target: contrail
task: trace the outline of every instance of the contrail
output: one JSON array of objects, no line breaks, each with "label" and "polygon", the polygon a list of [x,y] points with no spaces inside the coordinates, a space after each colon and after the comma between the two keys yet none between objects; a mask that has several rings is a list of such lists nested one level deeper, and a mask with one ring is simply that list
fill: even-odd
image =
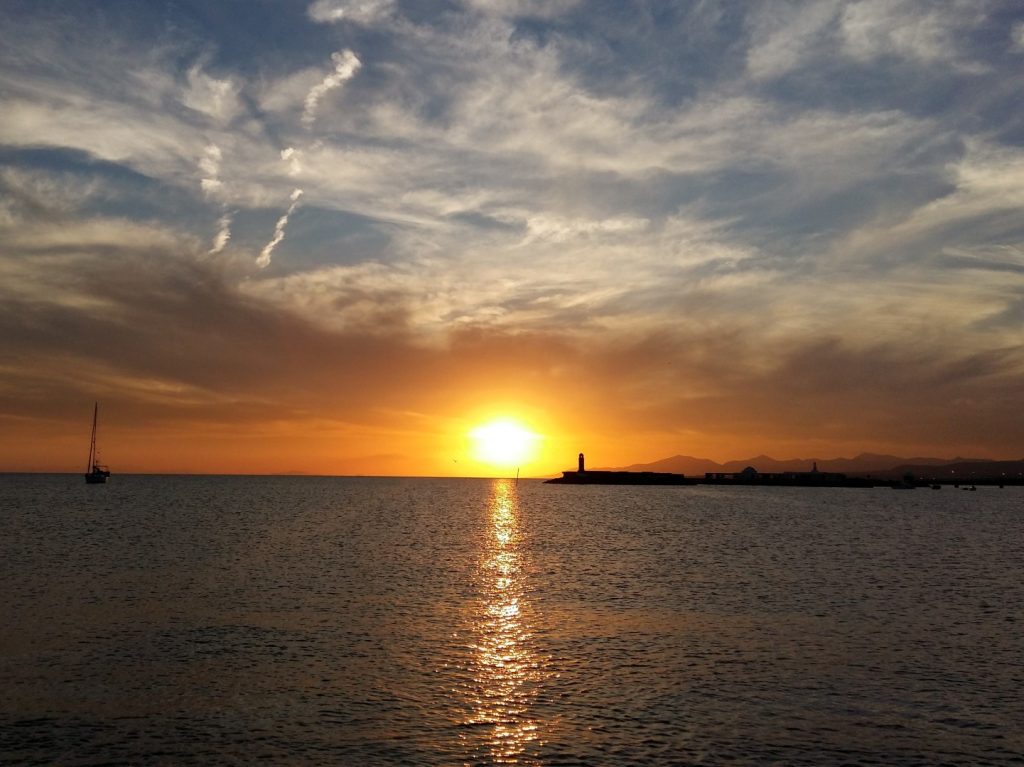
[{"label": "contrail", "polygon": [[211,144],[204,148],[203,156],[199,160],[200,170],[206,175],[201,180],[201,188],[205,196],[209,197],[216,193],[223,185],[219,178],[219,174],[222,155],[220,148],[215,144]]},{"label": "contrail", "polygon": [[[318,104],[325,94],[352,78],[361,66],[361,62],[351,50],[346,49],[342,51],[333,53],[334,71],[327,75],[322,82],[310,89],[305,99],[302,123],[309,128],[315,119]],[[256,265],[262,269],[270,264],[274,249],[283,240],[289,219],[296,209],[303,193],[302,189],[295,188],[290,196],[291,204],[287,210],[277,222],[273,236],[262,250],[256,261]],[[280,154],[282,160],[288,162],[289,175],[295,176],[300,173],[299,151],[291,147],[286,147]],[[226,230],[222,229],[214,244],[214,248],[223,247],[230,236],[230,232],[223,236],[223,245],[220,236]],[[219,153],[217,159],[219,164]]]},{"label": "contrail", "polygon": [[298,206],[299,200],[303,193],[301,189],[295,188],[290,196],[291,204],[285,213],[278,221],[276,225],[274,234],[272,238],[263,249],[256,261],[256,265],[260,268],[264,268],[270,264],[273,251],[278,244],[283,240],[285,231],[289,218]]},{"label": "contrail", "polygon": [[[210,198],[219,197],[223,184],[219,177],[222,155],[220,148],[216,144],[212,143],[205,147],[203,155],[199,161],[200,170],[206,175],[201,179],[201,188],[205,197]],[[219,230],[215,236],[211,247],[207,254],[218,254],[225,248],[231,236],[231,230],[232,216],[226,212],[226,206],[222,201],[221,208],[223,212],[218,221]]]},{"label": "contrail", "polygon": [[232,215],[226,212],[218,221],[219,230],[214,239],[212,247],[208,252],[211,255],[219,253],[224,249],[231,236]]},{"label": "contrail", "polygon": [[321,98],[330,91],[338,87],[353,76],[360,67],[361,62],[351,50],[332,53],[332,59],[335,65],[334,71],[325,77],[322,82],[310,89],[305,99],[302,123],[308,127],[313,123],[317,106]]},{"label": "contrail", "polygon": [[301,171],[300,156],[300,152],[292,147],[288,147],[280,152],[281,159],[289,163],[288,173],[293,176],[298,175]]}]

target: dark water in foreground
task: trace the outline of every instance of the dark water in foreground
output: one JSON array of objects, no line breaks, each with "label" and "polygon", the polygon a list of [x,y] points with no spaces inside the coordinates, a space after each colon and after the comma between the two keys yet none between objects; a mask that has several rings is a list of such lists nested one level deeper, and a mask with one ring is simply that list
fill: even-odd
[{"label": "dark water in foreground", "polygon": [[778,488],[549,486],[522,481],[276,478],[115,477],[108,486],[86,487],[77,476],[6,476],[0,487],[0,764],[226,764],[453,765],[886,764],[1024,764],[1024,493],[1020,488],[928,491]]}]

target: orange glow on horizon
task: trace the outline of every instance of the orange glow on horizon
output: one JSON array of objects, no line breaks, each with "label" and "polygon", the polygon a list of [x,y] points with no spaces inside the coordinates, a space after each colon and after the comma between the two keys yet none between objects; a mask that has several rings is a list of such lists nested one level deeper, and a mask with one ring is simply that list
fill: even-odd
[{"label": "orange glow on horizon", "polygon": [[[133,473],[358,475],[363,476],[500,477],[545,478],[576,467],[576,454],[584,452],[590,469],[630,467],[682,454],[724,462],[764,454],[779,458],[852,456],[862,451],[896,455],[961,454],[995,458],[999,455],[979,444],[952,448],[934,444],[874,442],[854,436],[842,441],[776,436],[748,434],[723,416],[715,425],[694,423],[685,429],[668,428],[672,418],[659,416],[657,423],[638,410],[609,404],[598,378],[577,397],[561,397],[561,389],[535,390],[525,386],[512,392],[469,383],[456,391],[435,393],[411,390],[407,407],[370,409],[353,414],[328,402],[311,414],[282,411],[265,418],[261,413],[153,409],[158,405],[106,396],[83,398],[79,405],[46,420],[24,418],[3,420],[6,438],[0,446],[0,470],[79,473],[89,445],[92,401],[101,399],[99,447],[114,476]],[[695,421],[700,413],[694,410],[685,416]]]}]

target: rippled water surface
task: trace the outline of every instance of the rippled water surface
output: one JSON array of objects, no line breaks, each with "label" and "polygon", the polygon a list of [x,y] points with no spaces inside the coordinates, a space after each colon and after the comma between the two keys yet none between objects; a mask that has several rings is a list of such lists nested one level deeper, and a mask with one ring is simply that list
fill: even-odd
[{"label": "rippled water surface", "polygon": [[532,481],[115,476],[107,486],[86,486],[78,476],[0,476],[0,764],[336,764],[341,765],[1024,764],[1024,493],[1020,488],[899,492],[883,489],[551,486]]}]

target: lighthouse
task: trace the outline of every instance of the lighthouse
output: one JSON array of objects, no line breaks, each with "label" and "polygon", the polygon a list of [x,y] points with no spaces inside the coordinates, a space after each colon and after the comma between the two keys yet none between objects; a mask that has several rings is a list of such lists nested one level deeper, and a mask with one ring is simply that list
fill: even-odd
[{"label": "lighthouse", "polygon": [[578,472],[581,473],[585,472],[585,462],[584,455],[581,451],[578,456]]}]

